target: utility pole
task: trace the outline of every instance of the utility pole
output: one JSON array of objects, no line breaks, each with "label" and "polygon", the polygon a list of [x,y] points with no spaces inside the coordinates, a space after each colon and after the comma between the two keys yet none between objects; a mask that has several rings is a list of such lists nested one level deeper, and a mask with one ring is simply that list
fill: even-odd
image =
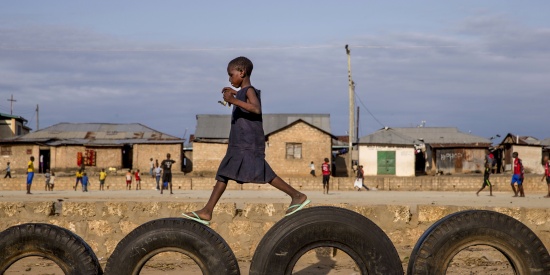
[{"label": "utility pole", "polygon": [[352,155],[351,153],[353,149],[353,142],[355,141],[355,137],[354,133],[356,129],[355,130],[354,124],[355,120],[354,115],[355,111],[354,90],[355,85],[352,79],[351,64],[351,58],[350,51],[347,44],[345,47],[347,56],[348,68],[348,75],[349,97],[349,148],[350,156]]},{"label": "utility pole", "polygon": [[39,129],[39,106],[37,103],[36,110],[36,131],[40,130]]},{"label": "utility pole", "polygon": [[359,128],[360,122],[359,124],[360,120],[360,108],[361,107],[357,106],[356,123],[356,143],[359,143]]},{"label": "utility pole", "polygon": [[13,102],[14,102],[18,101],[13,99],[13,94],[12,94],[10,99],[7,100],[10,101],[10,115],[13,115]]}]

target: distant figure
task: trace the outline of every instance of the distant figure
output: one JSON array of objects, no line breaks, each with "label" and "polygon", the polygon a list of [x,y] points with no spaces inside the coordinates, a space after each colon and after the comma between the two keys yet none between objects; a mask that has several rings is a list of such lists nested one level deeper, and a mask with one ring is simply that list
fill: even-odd
[{"label": "distant figure", "polygon": [[154,172],[155,162],[154,164],[153,158],[150,158],[150,169],[149,173],[152,178],[154,178],[155,177]]},{"label": "distant figure", "polygon": [[107,175],[107,172],[106,174],[104,167],[99,174],[99,182],[100,184],[99,189],[100,191],[104,191],[104,186]]},{"label": "distant figure", "polygon": [[160,182],[161,177],[162,173],[162,169],[157,165],[159,164],[157,164],[155,169],[154,170],[156,182],[156,189],[157,191],[160,190],[159,182]]},{"label": "distant figure", "polygon": [[27,179],[26,183],[27,193],[25,194],[33,194],[30,192],[34,174],[34,160],[35,160],[34,156],[31,156],[27,166]]},{"label": "distant figure", "polygon": [[47,169],[44,174],[45,182],[45,191],[50,191],[50,187],[51,175],[49,169]]},{"label": "distant figure", "polygon": [[136,184],[136,190],[141,190],[141,184],[140,171],[139,169],[134,173]]},{"label": "distant figure", "polygon": [[315,166],[313,161],[312,160],[309,166],[310,166],[310,174],[315,177],[316,176],[315,171]]},{"label": "distant figure", "polygon": [[132,178],[132,174],[130,169],[129,169],[126,174],[126,184],[127,190],[131,190]]},{"label": "distant figure", "polygon": [[51,173],[50,182],[50,191],[53,191],[55,183],[55,172],[52,171]]},{"label": "distant figure", "polygon": [[[520,197],[525,197],[523,185],[524,177],[524,168],[521,159],[520,160],[519,155],[517,152],[513,152],[513,175],[511,181],[511,186],[513,190],[514,194],[514,197],[518,197],[518,193]],[[515,184],[517,184],[517,190],[515,185]]]},{"label": "distant figure", "polygon": [[364,184],[364,172],[362,164],[357,167],[356,180],[354,184],[354,188],[357,188],[357,191],[361,191],[361,188],[364,187],[367,191],[371,190],[366,186]]},{"label": "distant figure", "polygon": [[488,154],[486,156],[486,163],[487,165],[488,163],[492,173],[493,172],[494,174],[493,169],[494,169],[496,165],[496,161],[495,157],[493,153],[493,150],[489,150]]},{"label": "distant figure", "polygon": [[489,186],[490,195],[488,196],[493,196],[492,193],[492,185],[489,179],[491,172],[490,164],[486,162],[485,166],[484,179],[482,187],[476,192],[476,195],[479,196],[479,193],[487,186]]},{"label": "distant figure", "polygon": [[7,166],[5,170],[6,172],[5,177],[3,178],[7,178],[7,177],[11,178],[11,171],[10,162],[7,162]]},{"label": "distant figure", "polygon": [[44,164],[43,159],[44,161],[44,156],[42,155],[40,155],[39,158],[40,173],[44,173]]},{"label": "distant figure", "polygon": [[550,198],[550,165],[549,156],[547,155],[545,155],[543,159],[543,163],[545,168],[545,171],[541,181],[544,181],[545,178],[548,188],[548,193],[545,197],[544,195],[545,198]]},{"label": "distant figure", "polygon": [[[267,183],[288,195],[291,199],[290,207],[286,211],[287,216],[301,210],[310,202],[305,194],[298,191],[276,175],[265,159],[265,137],[263,127],[261,92],[251,85],[251,77],[254,64],[247,58],[242,56],[231,60],[227,66],[227,71],[232,88],[227,87],[222,88],[223,100],[233,106],[228,146],[225,156],[221,162],[216,175],[216,183],[209,199],[205,206],[200,210],[183,214],[185,217],[206,225],[210,223],[214,208],[226,189],[229,180],[233,180],[239,183]],[[236,92],[233,88],[240,88]]]},{"label": "distant figure", "polygon": [[87,173],[84,172],[82,178],[82,192],[88,192],[88,184],[90,183],[89,181],[89,177],[88,179]]},{"label": "distant figure", "polygon": [[161,166],[163,173],[162,179],[163,185],[161,189],[161,194],[163,194],[164,186],[168,185],[170,190],[170,194],[173,194],[172,189],[172,175],[171,170],[172,166],[176,161],[171,159],[171,157],[170,153],[167,153],[167,159],[166,159],[161,162]]},{"label": "distant figure", "polygon": [[328,157],[327,159],[326,157],[324,160],[324,162],[321,167],[322,171],[323,179],[322,178],[323,188],[323,194],[328,194],[329,192],[329,184],[331,172],[331,168]]},{"label": "distant figure", "polygon": [[73,188],[75,192],[77,188],[79,182],[82,183],[83,171],[82,169],[81,169],[77,171],[75,175],[76,175],[76,180],[75,184]]}]

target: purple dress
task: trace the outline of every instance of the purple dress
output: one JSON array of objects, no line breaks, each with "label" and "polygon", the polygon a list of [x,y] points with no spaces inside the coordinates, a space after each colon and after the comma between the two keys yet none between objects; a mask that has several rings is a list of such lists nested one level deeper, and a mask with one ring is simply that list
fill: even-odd
[{"label": "purple dress", "polygon": [[[262,114],[254,114],[234,105],[232,114],[231,125],[228,147],[226,154],[217,171],[216,180],[227,183],[228,180],[233,180],[239,183],[267,183],[272,181],[277,176],[265,160],[265,137],[263,129]],[[249,88],[254,89],[261,105],[260,91],[250,86],[243,88],[237,92],[236,97],[238,100],[246,102],[246,93]]]}]

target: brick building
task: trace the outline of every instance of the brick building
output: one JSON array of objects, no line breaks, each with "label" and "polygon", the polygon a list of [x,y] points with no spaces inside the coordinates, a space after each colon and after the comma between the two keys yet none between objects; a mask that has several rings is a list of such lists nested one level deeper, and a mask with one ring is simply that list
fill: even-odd
[{"label": "brick building", "polygon": [[95,170],[112,167],[118,169],[124,168],[139,169],[143,172],[149,172],[150,158],[161,160],[165,159],[166,153],[171,153],[173,159],[177,161],[172,171],[181,171],[181,165],[183,158],[183,139],[165,134],[140,124],[75,123],[60,123],[22,136],[0,140],[0,150],[2,157],[0,165],[4,166],[6,162],[11,161],[12,172],[24,172],[30,156],[35,156],[35,169],[40,170],[40,162],[41,156],[43,161],[43,169],[50,169],[54,171],[75,171],[80,165],[85,164],[87,170]]},{"label": "brick building", "polygon": [[367,136],[361,138],[359,142],[359,163],[364,166],[365,175],[384,175],[411,176],[428,173],[452,173],[465,173],[483,170],[486,152],[491,144],[490,140],[485,138],[460,132],[457,128],[449,127],[389,128],[387,127]]},{"label": "brick building", "polygon": [[20,116],[16,116],[8,114],[0,113],[0,139],[8,138],[12,138],[12,137],[24,135],[29,133],[31,129],[27,125],[28,121],[24,118]]},{"label": "brick building", "polygon": [[[309,166],[312,160],[316,165],[317,172],[324,158],[331,158],[331,149],[334,136],[330,134],[330,115],[326,114],[263,114],[263,124],[266,143],[266,160],[278,175],[285,176],[306,176],[310,173]],[[231,115],[197,115],[197,125],[193,147],[193,170],[195,174],[211,176],[215,174],[220,163],[226,152],[230,128]]]}]

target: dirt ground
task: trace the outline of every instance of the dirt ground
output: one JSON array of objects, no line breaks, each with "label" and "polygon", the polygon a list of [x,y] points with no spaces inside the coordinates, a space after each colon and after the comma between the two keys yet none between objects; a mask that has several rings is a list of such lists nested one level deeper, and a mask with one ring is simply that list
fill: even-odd
[{"label": "dirt ground", "polygon": [[[314,204],[337,203],[346,203],[364,205],[382,205],[387,204],[416,206],[420,204],[468,206],[489,206],[542,208],[550,206],[550,199],[543,198],[543,194],[529,194],[524,198],[513,198],[510,192],[495,193],[493,197],[488,197],[488,192],[483,192],[479,197],[471,192],[417,192],[385,191],[336,191],[324,196],[321,192],[310,191],[305,192]],[[175,190],[173,195],[161,195],[156,191],[152,190],[128,191],[95,191],[92,186],[89,193],[70,191],[60,191],[48,192],[36,190],[32,195],[27,195],[23,192],[9,191],[0,193],[0,201],[44,201],[62,199],[66,201],[168,201],[207,202],[210,191],[201,191]],[[489,247],[484,246],[468,247],[458,254],[450,265],[447,274],[514,274],[510,265],[501,253]],[[360,274],[354,262],[344,252],[327,253],[325,248],[309,252],[300,259],[292,273],[301,275],[310,274],[332,275],[339,274]],[[171,257],[157,255],[148,262],[141,274],[153,275],[168,274],[201,274],[200,270],[190,259],[178,254]],[[280,202],[284,200],[289,200],[283,193],[276,191],[256,191],[228,190],[220,200],[225,203],[234,202],[239,208],[245,203],[259,203]],[[4,274],[38,274],[43,275],[64,274],[55,263],[49,260],[37,257],[28,257],[17,262]],[[241,274],[248,275],[250,262],[239,262]],[[101,259],[103,266],[107,259]],[[407,262],[403,264],[405,271]]]}]

